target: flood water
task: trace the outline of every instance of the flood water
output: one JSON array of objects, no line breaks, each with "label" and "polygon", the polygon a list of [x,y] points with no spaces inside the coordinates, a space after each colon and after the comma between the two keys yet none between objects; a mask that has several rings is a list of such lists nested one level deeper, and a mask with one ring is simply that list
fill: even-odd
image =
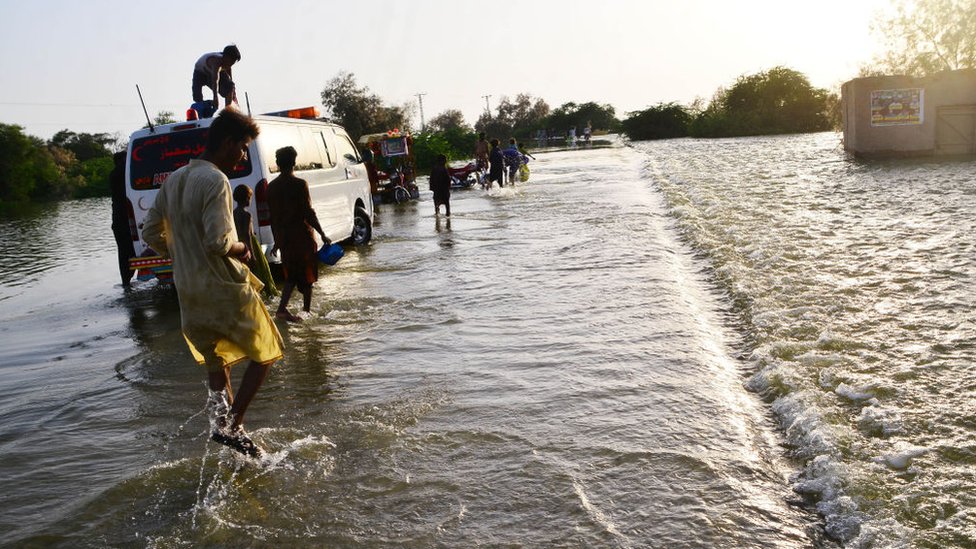
[{"label": "flood water", "polygon": [[149,282],[125,293],[118,283],[107,199],[63,203],[0,225],[0,546],[262,547],[964,547],[976,545],[975,411],[976,162],[857,163],[843,156],[836,134],[705,141],[681,140],[538,154],[530,181],[513,189],[458,191],[452,198],[452,220],[434,218],[431,200],[378,209],[373,243],[321,272],[309,321],[281,327],[288,348],[248,412],[249,430],[271,454],[260,464],[208,442],[204,376],[185,348],[174,293]]}]

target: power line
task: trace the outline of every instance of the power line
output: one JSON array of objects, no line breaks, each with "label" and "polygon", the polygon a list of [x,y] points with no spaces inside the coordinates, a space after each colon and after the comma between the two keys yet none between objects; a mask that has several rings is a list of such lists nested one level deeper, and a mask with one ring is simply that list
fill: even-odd
[{"label": "power line", "polygon": [[485,99],[486,103],[486,112],[490,119],[491,114],[490,113],[489,98],[493,96],[491,95],[483,95],[485,96],[481,96]]},{"label": "power line", "polygon": [[[0,101],[0,106],[27,107],[58,107],[81,108],[141,108],[140,104],[111,103],[105,104],[81,103],[61,103],[27,102]],[[189,105],[189,103],[169,104],[163,103],[146,105],[155,109],[165,109],[169,110],[174,109],[177,111],[181,110]],[[307,104],[309,101],[267,101],[266,103],[277,105],[292,105]]]},{"label": "power line", "polygon": [[[29,102],[0,102],[0,105],[9,106],[29,106],[52,107],[76,107],[99,108],[139,107],[139,104],[98,104],[76,103],[51,103]],[[166,104],[162,106],[176,106],[176,104]]]},{"label": "power line", "polygon": [[138,106],[134,104],[96,104],[74,103],[51,103],[29,102],[0,102],[0,105],[13,106],[33,106],[56,107],[89,107],[108,108],[119,107]]}]

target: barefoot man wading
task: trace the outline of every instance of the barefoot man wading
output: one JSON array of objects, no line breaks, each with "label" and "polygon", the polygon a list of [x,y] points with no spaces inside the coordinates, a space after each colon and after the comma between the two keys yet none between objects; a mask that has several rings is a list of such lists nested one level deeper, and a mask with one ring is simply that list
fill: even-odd
[{"label": "barefoot man wading", "polygon": [[[173,258],[174,279],[180,302],[183,334],[195,359],[207,368],[210,392],[209,405],[212,422],[212,439],[250,456],[257,456],[262,452],[244,432],[242,425],[245,412],[264,380],[271,365],[282,357],[282,339],[259,295],[262,285],[246,266],[249,256],[248,248],[238,240],[232,213],[232,194],[227,175],[246,157],[248,144],[258,135],[259,129],[250,118],[232,109],[224,109],[210,126],[205,151],[201,157],[172,173],[161,187],[144,225],[143,238],[155,251]],[[230,368],[245,360],[249,361],[236,395],[231,399]]]}]

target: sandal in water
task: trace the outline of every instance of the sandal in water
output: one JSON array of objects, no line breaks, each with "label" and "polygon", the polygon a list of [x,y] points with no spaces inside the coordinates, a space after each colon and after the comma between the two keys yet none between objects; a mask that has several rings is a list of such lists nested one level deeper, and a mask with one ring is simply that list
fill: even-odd
[{"label": "sandal in water", "polygon": [[250,438],[241,428],[232,432],[218,429],[212,432],[211,439],[216,442],[224,445],[247,456],[259,458],[263,455],[263,451]]}]

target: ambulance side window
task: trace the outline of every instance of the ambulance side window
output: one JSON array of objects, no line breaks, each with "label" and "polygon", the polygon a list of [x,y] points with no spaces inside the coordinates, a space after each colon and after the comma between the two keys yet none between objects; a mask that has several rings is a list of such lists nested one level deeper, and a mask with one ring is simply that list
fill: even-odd
[{"label": "ambulance side window", "polygon": [[296,170],[301,163],[302,137],[299,132],[297,127],[283,124],[266,123],[261,125],[261,130],[258,138],[259,146],[262,155],[268,164],[269,170],[272,174],[280,172],[276,159],[275,152],[279,149],[286,146],[293,146],[299,153],[299,159],[296,160]]},{"label": "ambulance side window", "polygon": [[337,152],[337,156],[344,159],[347,162],[351,164],[356,164],[361,162],[361,159],[357,150],[347,135],[341,131],[335,131],[335,139]]},{"label": "ambulance side window", "polygon": [[300,146],[295,146],[298,151],[298,160],[296,164],[296,170],[305,170],[322,169],[324,165],[323,153],[313,132],[312,128],[303,126],[300,129],[302,140]]}]

